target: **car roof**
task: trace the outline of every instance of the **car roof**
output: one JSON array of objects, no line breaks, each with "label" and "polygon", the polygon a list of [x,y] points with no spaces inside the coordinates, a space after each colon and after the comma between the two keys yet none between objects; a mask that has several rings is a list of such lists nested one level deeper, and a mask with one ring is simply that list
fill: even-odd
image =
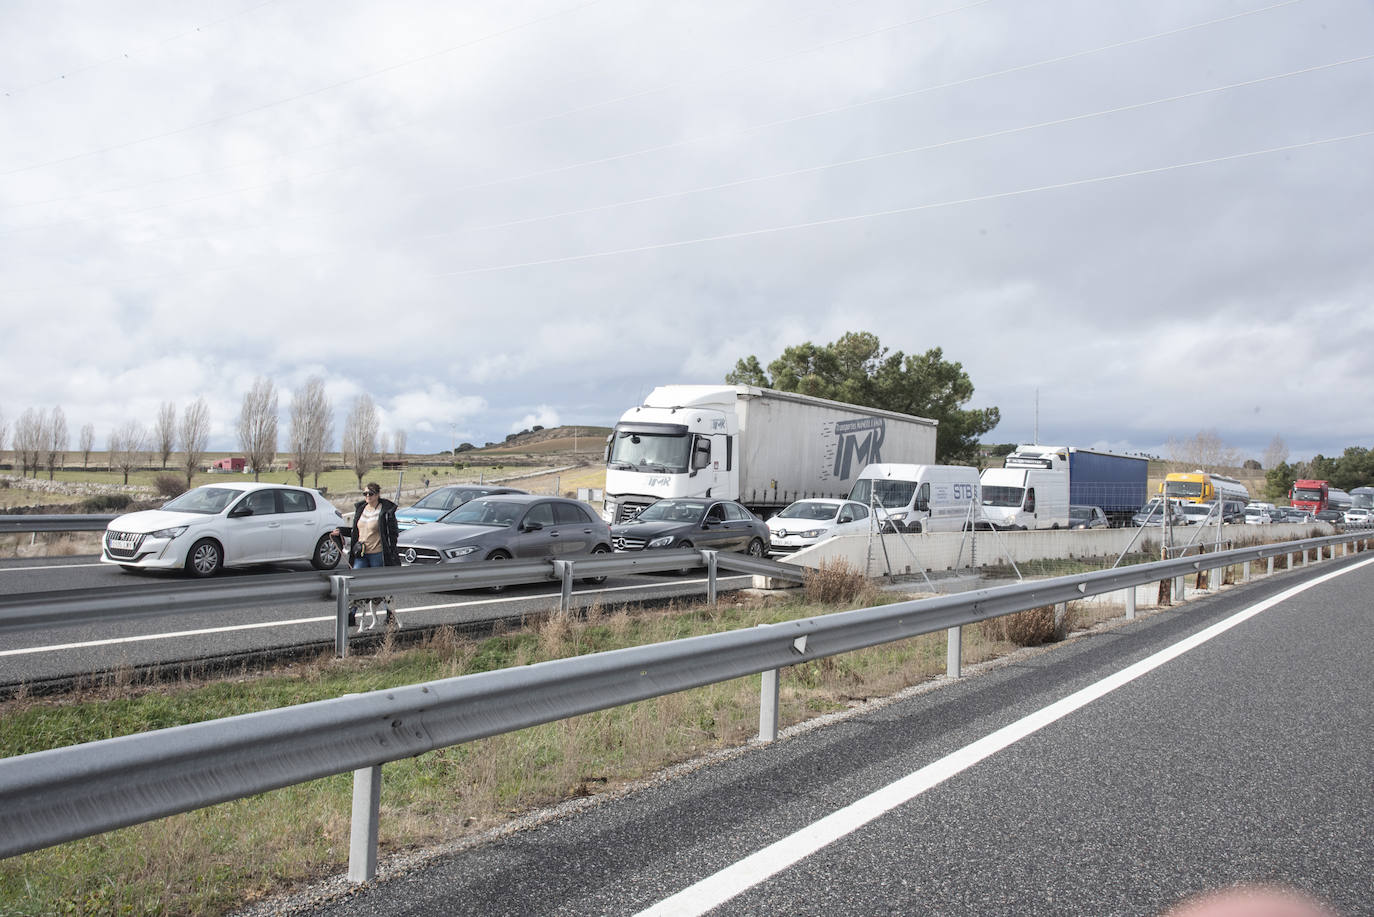
[{"label": "car roof", "polygon": [[791,505],[795,505],[801,503],[816,503],[839,506],[848,503],[860,502],[841,498],[819,497],[796,499]]},{"label": "car roof", "polygon": [[470,503],[474,503],[498,500],[520,504],[527,504],[539,501],[556,501],[568,503],[576,503],[582,504],[578,501],[556,496],[532,494],[520,491],[509,493],[491,494],[481,497],[474,498]]},{"label": "car roof", "polygon": [[198,485],[195,489],[203,489],[214,488],[236,490],[244,492],[267,489],[280,489],[313,490],[309,488],[295,485],[269,482],[229,482],[215,482]]}]

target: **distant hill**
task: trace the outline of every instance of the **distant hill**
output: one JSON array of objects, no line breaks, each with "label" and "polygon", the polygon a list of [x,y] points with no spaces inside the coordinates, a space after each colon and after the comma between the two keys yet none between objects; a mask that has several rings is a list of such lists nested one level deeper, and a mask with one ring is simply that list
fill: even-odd
[{"label": "distant hill", "polygon": [[504,442],[464,452],[463,456],[477,457],[481,456],[566,454],[587,457],[600,456],[604,451],[605,438],[611,433],[611,427],[579,426],[560,426],[515,434]]}]

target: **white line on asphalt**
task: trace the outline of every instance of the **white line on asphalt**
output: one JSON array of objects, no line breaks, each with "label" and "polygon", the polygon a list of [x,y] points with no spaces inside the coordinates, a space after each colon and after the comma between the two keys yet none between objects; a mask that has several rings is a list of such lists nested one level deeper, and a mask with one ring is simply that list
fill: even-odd
[{"label": "white line on asphalt", "polygon": [[[196,636],[331,622],[335,621],[335,614],[305,618],[263,622],[121,637],[7,650],[0,650],[0,657],[28,655],[133,643],[184,638]],[[395,613],[399,616],[404,613],[507,603],[530,600],[539,596],[511,596],[478,600],[398,608]],[[573,592],[578,595],[648,589],[660,584],[591,589]],[[676,585],[690,585],[704,580],[681,580]],[[719,577],[719,583],[742,577]]]},{"label": "white line on asphalt", "polygon": [[56,565],[0,567],[0,572],[27,572],[37,570],[70,569],[85,568],[97,568],[105,565],[98,563],[92,564],[62,564]]},{"label": "white line on asphalt", "polygon": [[1374,562],[1371,558],[1289,589],[1241,611],[1130,666],[1018,720],[950,754],[776,842],[640,912],[636,917],[688,917],[704,914],[901,805],[1011,745],[1291,597],[1320,584]]}]

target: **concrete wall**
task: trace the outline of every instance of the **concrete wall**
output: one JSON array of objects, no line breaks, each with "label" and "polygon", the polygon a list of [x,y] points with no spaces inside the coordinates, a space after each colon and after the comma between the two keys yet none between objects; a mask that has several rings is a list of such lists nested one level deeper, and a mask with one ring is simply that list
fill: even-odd
[{"label": "concrete wall", "polygon": [[[841,559],[873,576],[887,572],[889,563],[894,574],[1006,565],[1009,558],[1018,564],[1043,559],[1098,558],[1115,559],[1138,536],[1131,551],[1159,554],[1161,530],[1154,527],[1143,530],[1136,528],[1010,532],[944,533],[871,536],[840,536],[781,559],[809,566]],[[1222,540],[1230,540],[1233,548],[1241,542],[1275,542],[1336,533],[1333,527],[1325,523],[1223,526]],[[1174,528],[1174,545],[1185,544],[1199,531],[1191,526]],[[1198,537],[1199,542],[1212,544],[1217,540],[1216,527],[1208,526]]]}]

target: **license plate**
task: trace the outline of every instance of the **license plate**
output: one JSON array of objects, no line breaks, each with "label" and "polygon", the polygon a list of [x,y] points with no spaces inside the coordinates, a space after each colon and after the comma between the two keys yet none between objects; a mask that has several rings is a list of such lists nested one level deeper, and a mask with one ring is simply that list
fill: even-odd
[{"label": "license plate", "polygon": [[133,550],[136,546],[136,542],[131,540],[122,540],[114,539],[109,542],[109,546],[113,549],[126,551]]}]

